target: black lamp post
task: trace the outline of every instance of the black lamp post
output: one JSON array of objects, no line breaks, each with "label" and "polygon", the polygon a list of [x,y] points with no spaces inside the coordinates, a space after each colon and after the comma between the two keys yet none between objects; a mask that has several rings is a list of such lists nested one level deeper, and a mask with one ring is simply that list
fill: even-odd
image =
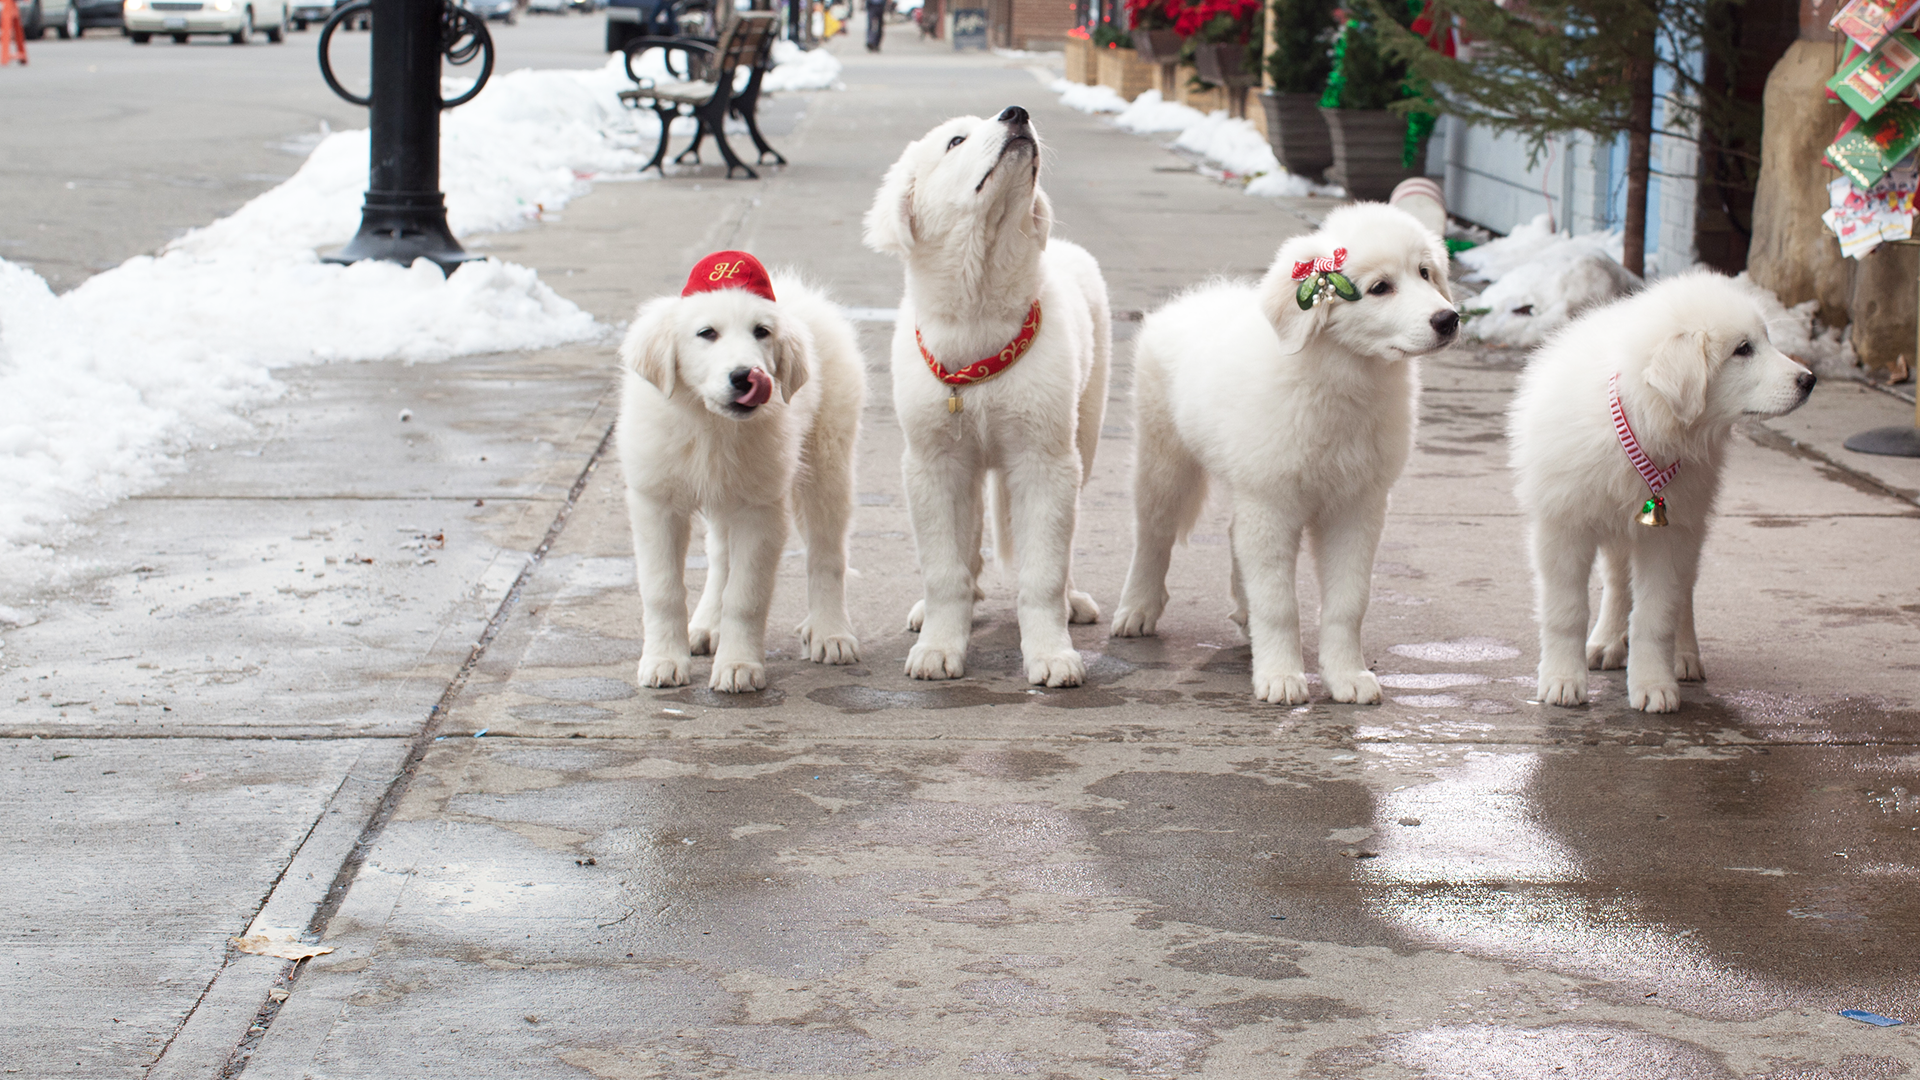
[{"label": "black lamp post", "polygon": [[[469,102],[489,80],[495,56],[483,18],[446,0],[357,0],[336,9],[318,38],[321,74],[333,91],[349,103],[370,107],[370,176],[359,232],[343,249],[323,259],[339,264],[374,258],[409,265],[417,258],[427,258],[448,274],[460,263],[480,257],[465,252],[447,226],[444,196],[439,188],[439,112]],[[341,87],[330,66],[329,43],[338,25],[371,14],[372,77],[369,95],[361,98]],[[442,57],[456,66],[480,57],[483,63],[473,87],[455,99],[442,100],[439,86]]]}]

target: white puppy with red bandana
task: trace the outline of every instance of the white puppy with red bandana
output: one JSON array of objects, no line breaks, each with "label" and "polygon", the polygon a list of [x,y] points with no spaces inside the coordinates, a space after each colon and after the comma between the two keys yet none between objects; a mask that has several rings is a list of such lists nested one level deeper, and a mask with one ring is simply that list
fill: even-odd
[{"label": "white puppy with red bandana", "polygon": [[1165,584],[1173,545],[1192,529],[1211,483],[1224,487],[1231,504],[1233,616],[1251,639],[1254,695],[1269,703],[1298,704],[1309,700],[1295,591],[1296,567],[1303,537],[1312,543],[1321,584],[1320,675],[1334,701],[1376,703],[1382,694],[1361,650],[1360,628],[1368,605],[1372,563],[1384,522],[1389,490],[1409,458],[1415,428],[1418,379],[1415,357],[1448,346],[1459,326],[1447,283],[1447,254],[1439,238],[1401,209],[1361,203],[1334,211],[1316,233],[1287,241],[1262,281],[1205,284],[1148,316],[1136,342],[1135,552],[1113,625],[1114,636],[1152,635],[1169,597]]},{"label": "white puppy with red bandana", "polygon": [[[617,430],[634,542],[645,639],[636,677],[644,687],[678,686],[689,682],[692,654],[713,652],[710,688],[733,693],[765,688],[765,628],[790,515],[798,520],[808,548],[808,617],[797,630],[810,660],[833,664],[856,663],[859,647],[845,604],[846,544],[853,507],[853,456],[864,393],[864,368],[853,329],[831,300],[793,274],[769,275],[750,254],[730,250],[710,255],[694,268],[682,296],[657,298],[642,306],[619,352],[627,372]],[[694,515],[706,518],[707,581],[689,622],[684,568]]]}]

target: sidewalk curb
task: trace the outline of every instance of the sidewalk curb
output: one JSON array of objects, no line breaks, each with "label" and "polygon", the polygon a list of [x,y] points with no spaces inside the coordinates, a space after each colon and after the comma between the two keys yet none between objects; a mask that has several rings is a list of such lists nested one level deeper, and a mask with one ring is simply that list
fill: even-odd
[{"label": "sidewalk curb", "polygon": [[[374,739],[355,761],[277,881],[273,885],[247,929],[303,927],[306,913],[321,904],[337,868],[351,851],[362,824],[373,811],[390,780],[404,762],[405,744],[394,738]],[[220,1075],[274,985],[286,981],[296,964],[283,959],[243,953],[229,946],[227,959],[147,1073],[148,1080],[199,1080]]]}]

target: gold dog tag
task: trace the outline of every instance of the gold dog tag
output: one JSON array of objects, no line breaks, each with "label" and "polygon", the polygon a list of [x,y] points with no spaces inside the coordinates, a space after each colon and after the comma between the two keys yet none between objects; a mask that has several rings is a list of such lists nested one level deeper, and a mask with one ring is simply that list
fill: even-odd
[{"label": "gold dog tag", "polygon": [[947,403],[948,410],[950,414],[956,414],[962,411],[961,401],[957,392],[957,388],[951,388],[949,399]]},{"label": "gold dog tag", "polygon": [[1664,500],[1656,496],[1646,500],[1636,518],[1637,522],[1645,526],[1662,527],[1668,524],[1665,508]]}]

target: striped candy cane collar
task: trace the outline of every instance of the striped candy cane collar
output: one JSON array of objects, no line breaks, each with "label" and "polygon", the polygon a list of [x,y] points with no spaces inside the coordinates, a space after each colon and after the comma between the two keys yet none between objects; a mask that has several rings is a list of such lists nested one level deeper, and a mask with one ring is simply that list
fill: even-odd
[{"label": "striped candy cane collar", "polygon": [[916,343],[931,372],[950,388],[948,411],[955,414],[961,411],[958,388],[988,380],[1001,373],[1022,357],[1029,350],[1041,324],[1041,305],[1037,298],[1031,306],[1018,334],[995,355],[984,358],[952,372],[947,371],[925,346],[919,328],[915,327]]},{"label": "striped candy cane collar", "polygon": [[1618,387],[1620,375],[1616,372],[1609,380],[1610,411],[1616,435],[1622,447],[1649,488],[1652,496],[1644,503],[1638,518],[1645,525],[1666,525],[1665,505],[1660,493],[1672,480],[1682,465],[1678,460],[1664,470],[1657,467],[1641,447],[1626,417]]}]

